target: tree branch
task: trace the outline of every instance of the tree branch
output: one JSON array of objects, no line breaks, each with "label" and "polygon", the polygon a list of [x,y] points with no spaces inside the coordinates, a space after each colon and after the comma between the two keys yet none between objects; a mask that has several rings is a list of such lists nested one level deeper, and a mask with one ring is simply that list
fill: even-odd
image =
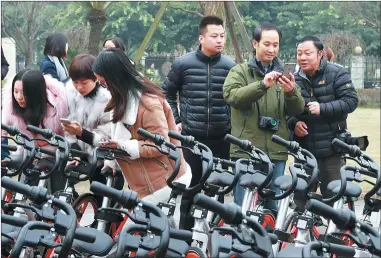
[{"label": "tree branch", "polygon": [[202,14],[196,11],[191,10],[187,10],[181,7],[177,7],[169,5],[168,4],[168,8],[176,9],[189,13],[194,14],[200,17],[204,17]]}]

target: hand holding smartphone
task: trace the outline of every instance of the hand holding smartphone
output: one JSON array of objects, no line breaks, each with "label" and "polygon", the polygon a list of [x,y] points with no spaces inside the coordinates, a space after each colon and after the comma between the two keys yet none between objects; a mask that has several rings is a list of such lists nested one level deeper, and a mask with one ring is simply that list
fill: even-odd
[{"label": "hand holding smartphone", "polygon": [[289,73],[294,73],[296,67],[296,63],[286,63],[284,67],[282,75],[286,77],[290,80],[290,78],[291,78]]},{"label": "hand holding smartphone", "polygon": [[71,121],[65,118],[60,118],[61,123],[66,124],[70,124],[71,122]]}]

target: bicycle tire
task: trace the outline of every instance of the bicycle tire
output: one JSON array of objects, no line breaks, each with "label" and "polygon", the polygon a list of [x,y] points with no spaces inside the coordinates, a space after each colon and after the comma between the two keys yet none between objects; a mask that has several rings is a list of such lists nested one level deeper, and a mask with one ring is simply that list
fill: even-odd
[{"label": "bicycle tire", "polygon": [[[96,212],[97,211],[99,206],[97,201],[92,193],[85,193],[76,198],[72,205],[74,209],[77,214],[77,218],[78,223],[80,222],[83,215],[87,207],[87,205],[86,204],[84,208],[83,206],[79,212],[79,209],[83,203],[91,203],[94,213],[93,212],[94,216]],[[92,226],[92,225],[95,221],[94,219],[94,221],[88,226]],[[79,218],[78,215],[82,214],[81,215]]]},{"label": "bicycle tire", "polygon": [[186,254],[185,258],[207,258],[200,248],[196,247],[190,247],[187,253]]},{"label": "bicycle tire", "polygon": [[270,227],[269,229],[270,231],[274,230],[276,221],[274,214],[269,210],[268,209],[264,209],[263,212],[264,216],[263,219],[262,228],[263,226],[266,230],[267,225],[271,226]]}]

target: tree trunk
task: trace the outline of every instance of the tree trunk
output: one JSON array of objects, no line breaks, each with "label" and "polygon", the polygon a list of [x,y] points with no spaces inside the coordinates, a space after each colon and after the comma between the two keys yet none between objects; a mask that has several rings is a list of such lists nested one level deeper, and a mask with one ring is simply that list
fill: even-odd
[{"label": "tree trunk", "polygon": [[252,43],[245,28],[238,10],[234,2],[228,2],[229,10],[232,14],[234,18],[235,22],[237,22],[238,25],[240,30],[241,37],[247,49],[246,49],[249,53],[249,58],[252,59],[253,57],[253,48]]},{"label": "tree trunk", "polygon": [[25,67],[27,68],[31,66],[34,62],[34,46],[36,30],[35,14],[38,9],[41,5],[37,2],[32,2],[32,4],[30,7],[30,11],[28,12],[27,25],[27,40],[25,60]]},{"label": "tree trunk", "polygon": [[202,14],[205,16],[211,16],[209,15],[217,16],[223,19],[224,19],[224,3],[222,2],[199,2],[201,9]]},{"label": "tree trunk", "polygon": [[167,2],[163,2],[162,1],[161,6],[157,14],[156,15],[154,20],[142,43],[137,51],[134,59],[135,63],[139,64],[144,52],[150,41],[161,19],[163,15],[165,10],[169,3]]},{"label": "tree trunk", "polygon": [[224,2],[225,11],[226,17],[226,24],[229,30],[229,34],[231,39],[231,42],[233,46],[235,54],[235,61],[238,63],[243,63],[243,59],[242,54],[239,47],[237,38],[235,34],[234,22],[234,18],[233,18],[229,9],[229,6],[227,2]]},{"label": "tree trunk", "polygon": [[32,41],[28,41],[27,50],[27,54],[25,58],[25,67],[27,68],[31,67],[31,66],[34,62],[34,48],[33,43]]},{"label": "tree trunk", "polygon": [[88,48],[88,53],[92,55],[97,56],[100,51],[99,47],[99,43],[101,38],[101,34],[106,21],[105,11],[103,10],[99,10],[92,8],[90,8],[88,16],[88,20],[90,24],[90,31]]}]

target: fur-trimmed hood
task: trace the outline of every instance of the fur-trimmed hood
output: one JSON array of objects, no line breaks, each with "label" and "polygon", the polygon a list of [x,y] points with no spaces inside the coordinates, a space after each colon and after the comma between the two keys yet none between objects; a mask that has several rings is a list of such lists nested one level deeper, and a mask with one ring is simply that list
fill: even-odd
[{"label": "fur-trimmed hood", "polygon": [[[50,129],[54,132],[58,134],[63,135],[63,130],[60,123],[60,118],[67,116],[68,112],[68,108],[66,95],[65,88],[64,84],[53,78],[49,75],[44,75],[46,83],[47,93],[47,98],[50,104],[46,110],[46,114],[43,121],[45,128]],[[12,103],[12,80],[8,80],[2,91],[2,123],[7,125],[11,125],[17,127],[21,131],[26,133],[32,136],[30,132],[26,130],[27,125],[21,117],[17,116],[13,108]]]}]

